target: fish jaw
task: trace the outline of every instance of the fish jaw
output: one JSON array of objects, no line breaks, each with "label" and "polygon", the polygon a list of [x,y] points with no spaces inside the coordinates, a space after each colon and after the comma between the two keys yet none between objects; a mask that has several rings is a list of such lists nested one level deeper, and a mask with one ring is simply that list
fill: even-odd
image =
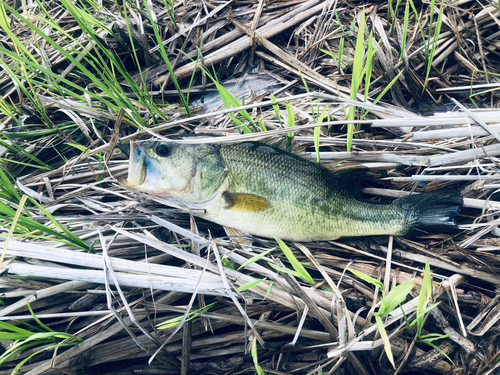
[{"label": "fish jaw", "polygon": [[159,169],[154,160],[149,157],[141,146],[139,142],[130,142],[130,149],[128,175],[127,179],[120,181],[123,185],[134,190],[163,196],[170,195],[165,191],[160,188],[160,183],[161,177],[159,173]]},{"label": "fish jaw", "polygon": [[129,162],[128,175],[127,179],[122,181],[122,184],[128,187],[133,189],[137,188],[144,183],[147,173],[145,159],[145,155],[142,149],[137,146],[135,142],[130,142]]}]

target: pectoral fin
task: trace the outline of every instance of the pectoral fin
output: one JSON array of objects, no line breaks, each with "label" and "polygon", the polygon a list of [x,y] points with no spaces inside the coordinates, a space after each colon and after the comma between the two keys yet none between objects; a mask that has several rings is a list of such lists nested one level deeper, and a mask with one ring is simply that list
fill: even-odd
[{"label": "pectoral fin", "polygon": [[226,209],[247,212],[256,212],[265,210],[271,207],[270,202],[265,198],[257,195],[242,193],[224,193],[223,196],[227,204]]}]

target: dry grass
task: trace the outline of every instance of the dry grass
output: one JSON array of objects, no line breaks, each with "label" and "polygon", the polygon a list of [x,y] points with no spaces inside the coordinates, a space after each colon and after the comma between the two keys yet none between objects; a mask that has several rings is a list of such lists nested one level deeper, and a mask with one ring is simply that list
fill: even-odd
[{"label": "dry grass", "polygon": [[[425,373],[494,374],[500,368],[498,335],[500,275],[498,213],[500,114],[498,108],[500,28],[498,1],[445,1],[432,65],[427,63],[422,35],[434,37],[440,5],[436,2],[431,25],[430,3],[415,3],[421,30],[411,6],[406,29],[404,18],[406,3],[401,3],[391,18],[386,3],[362,4],[341,1],[179,2],[174,4],[175,26],[161,0],[148,3],[183,94],[190,88],[191,98],[207,97],[216,90],[205,72],[197,71],[190,83],[197,56],[211,74],[212,66],[220,82],[234,78],[232,91],[243,86],[244,102],[240,108],[191,108],[191,117],[187,117],[160,53],[144,3],[127,2],[126,12],[113,2],[86,3],[91,13],[116,35],[97,25],[92,25],[104,44],[136,81],[137,88],[117,72],[115,81],[123,92],[113,99],[114,91],[95,84],[77,64],[37,35],[17,16],[6,10],[11,31],[39,64],[82,88],[76,96],[55,87],[70,87],[41,70],[23,68],[8,52],[22,53],[4,27],[1,33],[3,70],[0,74],[2,144],[0,151],[2,166],[18,179],[18,192],[36,199],[64,226],[95,249],[94,255],[51,238],[34,238],[18,233],[9,242],[0,277],[1,318],[17,326],[31,319],[26,301],[47,326],[82,338],[80,345],[36,356],[20,370],[28,374],[252,374],[256,372],[251,347],[257,341],[258,363],[266,374],[336,374]],[[231,142],[275,136],[280,137],[293,130],[295,142],[305,147],[306,156],[316,160],[314,141],[315,120],[328,104],[330,114],[323,119],[319,140],[321,161],[356,161],[370,169],[364,181],[366,197],[378,201],[449,186],[460,190],[465,199],[457,234],[432,233],[409,238],[368,237],[288,245],[314,279],[314,287],[268,266],[268,261],[291,267],[282,253],[274,250],[255,263],[238,269],[249,258],[277,246],[273,240],[257,239],[252,250],[227,237],[221,227],[198,218],[167,202],[127,190],[116,181],[127,171],[127,159],[115,147],[117,140],[196,133],[218,133],[226,137],[207,142]],[[417,286],[404,304],[385,318],[397,371],[388,363],[373,317],[379,299],[378,290],[345,271],[350,267],[380,280],[388,291],[406,281],[415,280]],[[416,341],[415,329],[409,332],[402,313],[414,320],[425,261],[429,261],[433,277],[433,300],[442,302],[425,319],[424,332],[451,335],[435,343],[440,351]],[[365,42],[372,30],[375,50],[371,83],[362,83],[356,101],[349,100],[357,25],[363,6],[366,14]],[[46,2],[44,7],[67,34],[46,28],[48,35],[73,55],[98,53],[78,23],[56,2]],[[294,110],[295,127],[282,128],[265,85],[245,87],[261,79],[282,87],[273,91],[286,125],[285,98]],[[44,15],[38,2],[9,2],[25,17],[42,29]],[[240,135],[228,112],[243,122],[242,109],[259,119],[268,131],[258,131],[245,123],[252,132]],[[211,309],[161,331],[156,324],[186,315],[215,302]],[[34,351],[30,349],[2,364],[0,374],[10,374],[14,366]],[[49,226],[51,222],[38,207],[29,205],[30,219]],[[346,151],[346,125],[356,124],[351,153]],[[357,105],[356,121],[346,121],[347,106]],[[2,193],[0,200],[16,211],[15,200]],[[237,287],[266,278],[250,289],[238,293]],[[5,242],[10,224],[2,220],[0,234]],[[371,103],[395,79],[394,84],[379,103]],[[0,344],[7,348],[12,341],[2,340]],[[33,168],[47,164],[52,170]],[[90,72],[96,71],[83,59]]]}]

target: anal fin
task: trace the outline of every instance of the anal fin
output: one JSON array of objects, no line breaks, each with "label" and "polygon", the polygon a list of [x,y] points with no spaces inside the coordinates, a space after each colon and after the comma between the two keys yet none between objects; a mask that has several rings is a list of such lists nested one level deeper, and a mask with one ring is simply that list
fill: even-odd
[{"label": "anal fin", "polygon": [[242,231],[235,228],[224,226],[224,229],[227,235],[233,240],[237,243],[243,248],[248,250],[252,250],[251,249],[253,242],[247,233],[245,233]]}]

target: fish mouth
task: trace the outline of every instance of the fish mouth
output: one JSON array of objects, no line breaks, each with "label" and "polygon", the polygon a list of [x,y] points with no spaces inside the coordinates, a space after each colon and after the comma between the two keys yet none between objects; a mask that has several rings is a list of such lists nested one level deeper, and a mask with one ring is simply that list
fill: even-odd
[{"label": "fish mouth", "polygon": [[153,159],[147,155],[146,150],[151,147],[152,143],[148,141],[130,142],[129,153],[129,159],[128,178],[120,181],[124,186],[131,189],[156,195],[170,195],[169,193],[160,187],[161,186],[160,182],[163,176],[160,165]]},{"label": "fish mouth", "polygon": [[121,181],[124,186],[131,188],[137,188],[145,182],[147,174],[146,155],[144,151],[137,143],[131,141],[129,149],[129,161],[128,176],[126,180]]}]

